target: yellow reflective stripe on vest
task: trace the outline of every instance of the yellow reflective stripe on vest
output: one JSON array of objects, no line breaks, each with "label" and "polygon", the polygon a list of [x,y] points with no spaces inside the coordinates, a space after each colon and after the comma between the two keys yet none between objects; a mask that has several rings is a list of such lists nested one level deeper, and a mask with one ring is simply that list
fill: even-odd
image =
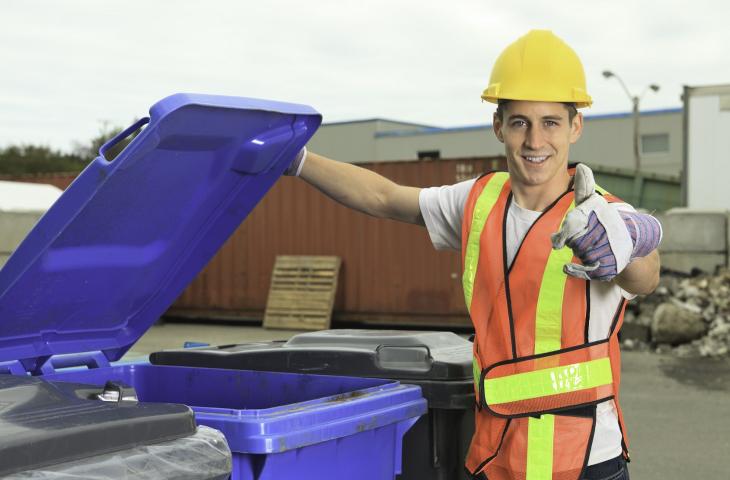
[{"label": "yellow reflective stripe on vest", "polygon": [[[535,340],[534,354],[540,354],[561,349],[562,335],[562,321],[563,301],[567,276],[562,269],[564,265],[571,262],[574,252],[566,246],[559,250],[552,250],[547,262],[543,275],[536,309]],[[554,439],[554,415],[546,414],[539,418],[529,417],[528,422],[528,433],[526,474],[528,480],[552,479]],[[569,207],[568,212],[576,208],[573,201]],[[561,225],[566,220],[564,215]]]},{"label": "yellow reflective stripe on vest", "polygon": [[492,178],[486,184],[475,204],[470,231],[467,243],[465,257],[463,279],[463,287],[467,309],[471,312],[471,304],[473,293],[473,289],[476,272],[479,261],[480,249],[480,238],[488,217],[495,204],[504,185],[510,176],[507,172],[498,172],[493,174]]},{"label": "yellow reflective stripe on vest", "polygon": [[529,417],[528,424],[527,455],[526,474],[526,480],[551,480],[553,477],[552,473],[553,467],[554,420],[554,415],[543,415],[539,418]]},{"label": "yellow reflective stripe on vest", "polygon": [[[540,354],[561,349],[562,331],[562,321],[563,301],[567,276],[562,269],[564,265],[571,262],[574,254],[569,247],[565,246],[561,249],[551,251],[543,275],[536,310],[536,325],[534,354]],[[569,207],[568,212],[574,209],[575,205],[573,201]],[[564,215],[561,226],[565,219]]]},{"label": "yellow reflective stripe on vest", "polygon": [[610,195],[610,193],[606,190],[598,185],[595,185],[595,190],[602,195]]},{"label": "yellow reflective stripe on vest", "polygon": [[520,373],[492,379],[484,379],[485,400],[487,404],[499,404],[589,389],[611,384],[613,379],[610,359],[605,357],[589,361]]}]

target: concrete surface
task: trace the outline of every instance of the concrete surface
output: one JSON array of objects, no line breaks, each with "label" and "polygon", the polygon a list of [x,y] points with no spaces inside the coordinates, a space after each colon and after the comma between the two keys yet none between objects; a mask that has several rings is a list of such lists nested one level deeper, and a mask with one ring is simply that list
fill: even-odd
[{"label": "concrete surface", "polygon": [[717,267],[725,267],[727,264],[727,255],[723,253],[687,252],[662,252],[660,254],[662,267],[668,269],[679,272],[688,273],[692,273],[693,269],[698,269],[704,272],[712,274],[716,271]]},{"label": "concrete surface", "polygon": [[253,326],[237,324],[207,324],[160,322],[147,331],[126,355],[125,360],[161,350],[182,348],[185,341],[208,343],[212,345],[226,345],[259,341],[287,339],[294,335],[304,331],[286,330],[266,330],[259,326]]},{"label": "concrete surface", "polygon": [[694,210],[682,208],[675,208],[656,216],[661,222],[664,234],[661,247],[662,251],[675,252],[723,252],[727,250],[727,233],[728,211],[714,211]]},{"label": "concrete surface", "polygon": [[727,266],[728,258],[728,211],[716,211],[694,210],[683,208],[676,208],[656,215],[663,227],[663,238],[659,248],[661,256],[662,267],[681,272],[690,273],[694,267],[712,274],[718,266]]},{"label": "concrete surface", "polygon": [[[730,452],[730,360],[688,359],[643,352],[623,352],[621,401],[626,418],[632,459],[630,473],[633,480],[707,479],[718,480],[730,478],[727,465]],[[290,338],[296,331],[268,330],[255,326],[162,323],[150,329],[133,348],[127,358],[167,348],[180,348],[185,341],[198,341],[217,345]]]},{"label": "concrete surface", "polygon": [[625,352],[623,356],[621,402],[626,418],[631,454],[630,473],[633,480],[709,479],[718,480],[730,478],[728,459],[730,452],[730,360],[688,359],[649,353]]}]

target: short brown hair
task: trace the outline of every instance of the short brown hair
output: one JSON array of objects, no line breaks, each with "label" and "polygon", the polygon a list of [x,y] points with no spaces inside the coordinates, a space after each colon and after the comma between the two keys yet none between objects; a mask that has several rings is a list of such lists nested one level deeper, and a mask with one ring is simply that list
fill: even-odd
[{"label": "short brown hair", "polygon": [[[568,111],[569,115],[569,121],[572,122],[577,113],[576,103],[562,102]],[[496,114],[502,121],[504,118],[504,107],[512,100],[499,100],[496,112]]]}]

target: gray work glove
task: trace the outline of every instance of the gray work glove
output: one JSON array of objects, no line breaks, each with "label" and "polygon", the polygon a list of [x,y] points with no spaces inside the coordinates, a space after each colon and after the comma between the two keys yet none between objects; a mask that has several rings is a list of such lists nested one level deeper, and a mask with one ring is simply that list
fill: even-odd
[{"label": "gray work glove", "polygon": [[564,273],[581,279],[609,281],[622,272],[630,262],[634,249],[634,243],[626,224],[619,211],[610,205],[601,195],[596,192],[593,174],[589,167],[579,163],[574,178],[575,201],[576,207],[568,213],[559,231],[551,236],[553,248],[560,249],[567,245],[584,264],[569,263],[564,266]]},{"label": "gray work glove", "polygon": [[294,176],[298,177],[300,174],[303,166],[306,159],[307,153],[306,147],[302,147],[302,148],[289,166],[284,172],[283,175],[290,176]]}]

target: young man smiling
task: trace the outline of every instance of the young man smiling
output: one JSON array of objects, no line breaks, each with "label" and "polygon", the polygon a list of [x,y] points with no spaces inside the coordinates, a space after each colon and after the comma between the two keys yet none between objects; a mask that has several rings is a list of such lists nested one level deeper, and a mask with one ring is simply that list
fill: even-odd
[{"label": "young man smiling", "polygon": [[576,109],[590,106],[582,64],[571,48],[549,31],[531,31],[507,47],[496,61],[483,99],[498,105],[493,117],[493,132],[504,145],[509,172],[488,172],[477,179],[452,185],[422,189],[398,185],[372,172],[302,151],[289,170],[340,203],[370,215],[424,225],[435,247],[462,250],[464,296],[475,328],[474,371],[476,401],[476,427],[465,467],[473,478],[542,480],[627,479],[627,443],[618,399],[620,364],[617,335],[627,300],[638,294],[649,294],[658,284],[659,262],[657,251],[662,229],[654,217],[639,213],[594,184],[592,172],[586,165],[569,166],[569,149],[582,136],[583,116]]}]

